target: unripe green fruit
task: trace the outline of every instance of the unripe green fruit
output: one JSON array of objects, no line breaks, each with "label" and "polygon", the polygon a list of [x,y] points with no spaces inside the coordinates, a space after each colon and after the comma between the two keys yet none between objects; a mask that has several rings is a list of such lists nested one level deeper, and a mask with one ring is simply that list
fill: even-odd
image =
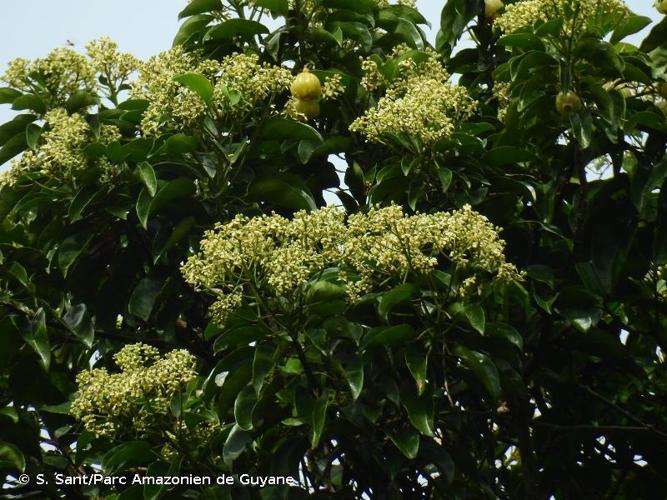
[{"label": "unripe green fruit", "polygon": [[320,105],[318,101],[314,100],[303,100],[297,99],[295,103],[295,109],[299,114],[304,115],[307,119],[311,119],[317,117],[320,112]]},{"label": "unripe green fruit", "polygon": [[321,96],[322,89],[320,81],[317,76],[311,73],[308,68],[304,68],[303,72],[296,76],[292,83],[290,88],[292,96],[296,99],[303,101],[312,101],[317,99]]},{"label": "unripe green fruit", "polygon": [[657,0],[655,3],[656,8],[659,12],[663,14],[667,14],[667,0]]},{"label": "unripe green fruit", "polygon": [[502,0],[485,0],[485,18],[488,20],[494,19],[497,15],[499,11],[503,8],[504,4],[503,4]]},{"label": "unripe green fruit", "polygon": [[558,112],[562,115],[568,115],[582,108],[582,102],[578,95],[572,92],[563,93],[562,92],[557,95],[556,100],[556,108]]}]

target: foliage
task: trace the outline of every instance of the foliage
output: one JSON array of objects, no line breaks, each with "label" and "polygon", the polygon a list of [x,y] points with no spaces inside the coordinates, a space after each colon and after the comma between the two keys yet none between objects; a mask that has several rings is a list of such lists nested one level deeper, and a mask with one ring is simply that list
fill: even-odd
[{"label": "foliage", "polygon": [[[0,458],[6,493],[15,497],[192,498],[663,498],[667,465],[667,372],[664,368],[667,345],[667,177],[665,101],[667,19],[655,24],[638,48],[624,40],[651,23],[610,0],[602,10],[589,10],[597,2],[562,0],[537,13],[538,0],[519,1],[487,20],[484,1],[447,0],[434,48],[421,30],[428,22],[410,3],[367,0],[191,0],[171,49],[143,63],[119,51],[109,39],[91,43],[85,55],[63,48],[35,61],[16,60],[3,77],[0,100],[21,113],[0,128],[0,162],[13,162],[0,181]],[[55,474],[77,475],[101,470],[108,474],[294,476],[301,487],[82,485],[55,484]],[[322,84],[320,101],[289,97],[292,81],[307,66]],[[22,472],[51,479],[45,484],[17,482]],[[456,47],[465,31],[473,35],[473,48]],[[319,113],[300,111],[300,101],[319,106]]]}]

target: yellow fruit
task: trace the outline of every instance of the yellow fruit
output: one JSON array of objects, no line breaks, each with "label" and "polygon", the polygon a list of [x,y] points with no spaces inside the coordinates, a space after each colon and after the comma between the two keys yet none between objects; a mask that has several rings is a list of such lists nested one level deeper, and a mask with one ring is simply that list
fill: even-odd
[{"label": "yellow fruit", "polygon": [[297,99],[304,101],[312,101],[317,99],[321,96],[322,89],[320,81],[317,76],[311,73],[307,67],[302,72],[294,78],[290,88],[292,96]]},{"label": "yellow fruit", "polygon": [[663,14],[667,14],[667,0],[657,0],[655,3],[656,8],[659,12]]},{"label": "yellow fruit", "polygon": [[295,109],[299,114],[304,115],[307,119],[311,119],[317,117],[320,112],[320,105],[318,101],[312,100],[303,100],[297,99],[295,103]]},{"label": "yellow fruit", "polygon": [[562,115],[568,115],[582,108],[582,102],[578,95],[572,92],[563,93],[562,92],[557,95],[556,100],[556,108],[558,112]]},{"label": "yellow fruit", "polygon": [[488,20],[494,19],[498,14],[498,12],[502,9],[504,5],[502,0],[485,0],[484,5],[485,3],[485,18]]}]

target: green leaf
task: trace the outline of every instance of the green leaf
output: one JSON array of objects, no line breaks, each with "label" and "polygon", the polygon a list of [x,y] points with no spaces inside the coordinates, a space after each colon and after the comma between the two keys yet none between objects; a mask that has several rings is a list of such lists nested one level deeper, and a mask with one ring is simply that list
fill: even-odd
[{"label": "green leaf", "polygon": [[22,131],[5,142],[3,147],[0,150],[0,165],[4,164],[4,163],[13,158],[19,154],[24,151],[27,145],[26,140],[26,134]]},{"label": "green leaf", "polygon": [[439,166],[438,165],[437,170],[441,185],[442,192],[445,193],[447,192],[451,184],[453,177],[453,172],[449,169],[445,167]]},{"label": "green leaf", "polygon": [[171,136],[164,143],[152,156],[171,155],[180,155],[193,152],[197,149],[197,141],[194,137],[179,133]]},{"label": "green leaf", "polygon": [[25,138],[25,131],[28,125],[32,123],[36,118],[36,116],[31,114],[20,114],[10,121],[0,125],[0,146],[4,145],[8,141],[18,135],[23,134]]},{"label": "green leaf", "polygon": [[250,434],[239,427],[238,425],[234,425],[223,447],[223,460],[227,466],[231,466],[234,461],[244,452],[246,447],[252,440],[252,438]]},{"label": "green leaf", "polygon": [[308,210],[315,210],[317,207],[312,195],[303,188],[299,187],[300,182],[296,185],[290,182],[288,177],[279,177],[275,177],[260,179],[252,185],[249,193],[250,199],[272,203],[281,207],[299,210],[303,209]]},{"label": "green leaf", "polygon": [[24,455],[15,445],[0,440],[0,470],[23,473],[26,465]]},{"label": "green leaf", "polygon": [[535,156],[531,153],[521,148],[513,146],[500,146],[489,151],[484,160],[486,162],[494,166],[499,167],[526,162],[531,162],[536,160]]},{"label": "green leaf", "polygon": [[65,104],[65,108],[69,113],[73,113],[81,110],[88,107],[96,104],[100,102],[100,99],[96,96],[82,90],[78,90],[70,96]]},{"label": "green leaf", "polygon": [[245,19],[239,19],[233,18],[216,25],[207,32],[204,38],[206,42],[215,41],[231,41],[239,37],[245,40],[251,39],[255,36],[269,32],[268,28],[259,22]]},{"label": "green leaf", "polygon": [[91,189],[87,186],[82,187],[70,203],[68,211],[68,218],[71,222],[75,222],[81,219],[81,215],[86,208],[99,193],[96,189]]},{"label": "green leaf", "polygon": [[252,367],[252,382],[255,390],[258,395],[263,386],[266,376],[274,366],[274,362],[273,358],[275,351],[274,346],[266,344],[261,344],[256,347]]},{"label": "green leaf", "polygon": [[498,400],[501,395],[500,377],[497,369],[491,358],[485,354],[476,351],[470,350],[463,346],[459,345],[454,348],[454,353],[460,357],[464,363],[478,379],[487,392],[494,400]]},{"label": "green leaf", "polygon": [[422,24],[430,27],[431,25],[427,19],[416,9],[405,5],[389,5],[380,9],[379,17],[381,18],[387,14],[396,18],[403,18],[408,20],[417,25]]},{"label": "green leaf", "polygon": [[531,33],[513,33],[501,37],[498,41],[497,44],[501,46],[516,47],[526,50],[533,50],[544,51],[545,47],[540,38]]},{"label": "green leaf", "polygon": [[346,380],[350,388],[353,399],[356,400],[361,393],[364,385],[364,365],[361,359],[356,359],[352,362],[343,366]]},{"label": "green leaf", "polygon": [[501,323],[491,323],[487,325],[487,333],[490,335],[501,338],[513,345],[521,352],[523,351],[524,343],[523,338],[519,332],[513,327],[507,324]]},{"label": "green leaf", "polygon": [[398,18],[397,23],[393,30],[392,34],[397,35],[411,47],[420,50],[424,48],[424,41],[421,33],[417,27],[411,22],[405,19]]},{"label": "green leaf", "polygon": [[318,143],[323,143],[322,137],[318,131],[312,127],[304,123],[290,119],[284,118],[273,118],[266,121],[261,128],[260,138],[267,140],[288,140],[301,141],[299,140],[312,141]]},{"label": "green leaf", "polygon": [[39,407],[40,411],[51,413],[57,415],[64,415],[69,416],[71,411],[72,401],[67,401],[61,404],[53,405],[43,405]]},{"label": "green leaf", "polygon": [[421,396],[426,388],[426,382],[428,361],[430,350],[425,352],[421,349],[415,346],[411,346],[406,349],[405,356],[405,362],[416,383],[417,393]]},{"label": "green leaf", "polygon": [[584,112],[582,113],[574,113],[569,116],[569,118],[572,129],[577,141],[582,149],[586,149],[590,146],[593,132],[593,126],[592,117],[589,112]]},{"label": "green leaf", "polygon": [[92,238],[93,234],[91,233],[79,233],[67,237],[61,244],[58,253],[57,263],[64,276],[67,276],[68,270],[85,249]]},{"label": "green leaf", "polygon": [[15,89],[7,87],[0,87],[0,104],[6,104],[11,103],[17,98],[23,94]]},{"label": "green leaf", "polygon": [[402,344],[412,339],[416,336],[416,332],[413,327],[407,324],[403,324],[395,326],[375,328],[369,331],[364,339],[365,347],[386,346],[394,346]]},{"label": "green leaf", "polygon": [[318,26],[313,29],[313,37],[317,39],[321,43],[331,42],[332,44],[340,46],[342,44],[343,36],[342,30],[338,27],[332,32]]},{"label": "green leaf", "polygon": [[411,391],[401,391],[400,397],[401,403],[408,413],[408,417],[414,428],[426,436],[433,437],[435,428],[434,424],[433,405],[431,397],[428,393],[418,397]]},{"label": "green leaf", "polygon": [[648,53],[660,48],[664,47],[664,40],[667,39],[667,16],[665,16],[658,24],[654,26],[649,34],[641,43],[640,48],[642,51]]},{"label": "green leaf", "polygon": [[143,278],[134,289],[130,297],[128,304],[128,312],[133,315],[138,317],[144,321],[148,321],[154,308],[155,302],[162,288],[162,284],[158,281],[150,278]]},{"label": "green leaf", "polygon": [[394,307],[409,301],[418,295],[419,289],[415,284],[409,283],[404,283],[382,294],[379,299],[378,312],[383,319],[388,320],[389,314]]},{"label": "green leaf", "polygon": [[51,359],[51,348],[46,325],[46,316],[44,310],[40,308],[33,319],[32,324],[32,330],[23,336],[26,342],[39,357],[40,363],[46,372],[49,370]]},{"label": "green leaf", "polygon": [[344,35],[353,40],[357,41],[365,52],[370,52],[373,45],[373,38],[367,25],[360,22],[331,22],[331,28],[335,31],[339,29]]},{"label": "green leaf", "polygon": [[328,405],[328,398],[327,394],[324,394],[314,402],[311,415],[311,448],[314,449],[318,447],[323,432],[326,419],[326,413]]},{"label": "green leaf", "polygon": [[436,42],[436,50],[448,58],[469,22],[472,20],[479,10],[479,3],[466,0],[447,0],[443,8],[441,15],[440,29],[437,35]]},{"label": "green leaf", "polygon": [[198,14],[188,18],[182,24],[174,38],[173,42],[173,46],[184,45],[200,37],[203,30],[208,26],[210,22],[214,20],[214,16],[207,14]]},{"label": "green leaf", "polygon": [[187,73],[179,75],[173,77],[173,80],[181,84],[189,89],[199,95],[204,102],[209,103],[212,99],[214,90],[213,86],[205,76],[197,73]]},{"label": "green leaf", "polygon": [[23,287],[28,287],[29,283],[29,278],[25,267],[18,262],[12,262],[8,269],[9,274],[16,278]]},{"label": "green leaf", "polygon": [[156,454],[152,451],[149,443],[145,441],[131,441],[119,445],[111,449],[103,456],[101,465],[105,473],[112,474],[131,467],[145,465],[151,462],[157,458]]},{"label": "green leaf", "polygon": [[471,326],[481,334],[484,334],[486,321],[485,312],[481,305],[477,304],[466,304],[464,308],[464,313],[466,318]]},{"label": "green leaf", "polygon": [[407,429],[398,433],[391,433],[387,434],[390,439],[401,452],[406,457],[411,460],[415,459],[418,455],[420,442],[420,437],[419,433],[412,429]]},{"label": "green leaf", "polygon": [[627,37],[640,31],[650,24],[652,21],[650,17],[636,15],[630,12],[628,15],[623,17],[618,26],[614,31],[610,39],[610,44],[615,44]]},{"label": "green leaf", "polygon": [[153,168],[148,162],[142,162],[137,165],[137,171],[140,178],[146,187],[147,191],[151,198],[155,196],[157,189],[157,180],[155,172]]},{"label": "green leaf", "polygon": [[178,223],[165,243],[160,247],[154,250],[154,263],[157,263],[167,252],[171,248],[175,245],[191,232],[190,231],[195,224],[195,217],[187,217]]},{"label": "green leaf", "polygon": [[303,165],[309,162],[311,158],[313,153],[316,149],[319,143],[316,142],[303,140],[299,142],[298,149],[298,155],[300,160]]},{"label": "green leaf", "polygon": [[255,0],[254,3],[255,6],[265,8],[269,10],[273,14],[283,16],[287,16],[289,11],[289,7],[288,0]]},{"label": "green leaf", "polygon": [[257,402],[257,397],[253,386],[249,385],[242,389],[237,396],[234,405],[234,415],[237,426],[247,432],[253,428],[252,418],[252,414]]},{"label": "green leaf", "polygon": [[3,417],[8,419],[13,423],[17,423],[19,420],[19,416],[17,411],[16,408],[15,408],[11,406],[7,406],[7,407],[0,409],[0,417]]},{"label": "green leaf", "polygon": [[32,150],[37,149],[38,145],[42,132],[42,128],[34,123],[30,123],[27,127],[25,131],[26,135],[26,143]]},{"label": "green leaf", "polygon": [[142,190],[137,201],[136,209],[138,217],[143,227],[146,228],[149,217],[174,200],[188,197],[194,193],[196,189],[191,179],[181,177],[170,181],[161,185],[152,201],[147,190]]},{"label": "green leaf", "polygon": [[12,104],[12,110],[32,110],[42,115],[47,111],[46,105],[42,99],[38,96],[33,94],[23,94],[15,99]]},{"label": "green leaf", "polygon": [[191,0],[188,6],[184,9],[178,14],[178,18],[181,19],[191,16],[208,12],[214,12],[221,11],[223,8],[222,2],[219,0]]},{"label": "green leaf", "polygon": [[150,204],[152,200],[148,190],[144,187],[141,191],[137,199],[136,206],[136,210],[137,216],[142,226],[145,230],[147,227],[147,222],[150,208]]},{"label": "green leaf", "polygon": [[349,10],[364,14],[372,12],[377,8],[377,4],[372,0],[322,0],[322,6],[329,8]]}]

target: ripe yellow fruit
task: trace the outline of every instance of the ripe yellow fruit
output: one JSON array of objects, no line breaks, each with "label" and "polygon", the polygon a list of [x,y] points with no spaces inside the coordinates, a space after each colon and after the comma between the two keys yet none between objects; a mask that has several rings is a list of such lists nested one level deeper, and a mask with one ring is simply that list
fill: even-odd
[{"label": "ripe yellow fruit", "polygon": [[657,0],[655,3],[656,8],[659,12],[663,14],[667,14],[667,0]]},{"label": "ripe yellow fruit", "polygon": [[582,102],[578,95],[572,92],[568,92],[564,93],[562,92],[557,95],[556,100],[556,108],[558,112],[562,115],[568,115],[582,108]]},{"label": "ripe yellow fruit", "polygon": [[318,101],[314,100],[305,100],[297,99],[295,103],[295,109],[299,114],[304,115],[307,119],[311,119],[317,117],[320,112],[320,105]]},{"label": "ripe yellow fruit", "polygon": [[303,101],[312,101],[318,99],[322,92],[322,87],[320,81],[317,76],[311,73],[307,67],[302,72],[294,78],[290,88],[292,96],[297,99]]},{"label": "ripe yellow fruit", "polygon": [[504,4],[503,4],[502,0],[485,0],[484,5],[485,3],[485,18],[488,20],[495,19],[497,16],[499,11],[503,8]]}]

